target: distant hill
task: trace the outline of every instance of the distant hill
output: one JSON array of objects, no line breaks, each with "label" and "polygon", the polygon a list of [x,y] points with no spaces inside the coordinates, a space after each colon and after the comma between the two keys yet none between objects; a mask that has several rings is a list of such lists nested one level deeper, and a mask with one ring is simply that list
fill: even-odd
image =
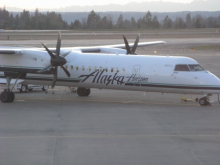
[{"label": "distant hill", "polygon": [[[88,12],[92,10],[95,10],[96,12],[111,11],[118,11],[125,12],[129,11],[136,12],[146,12],[149,10],[152,12],[169,12],[190,11],[220,11],[220,0],[195,0],[190,3],[184,3],[164,2],[160,0],[153,2],[143,2],[139,3],[135,2],[128,3],[124,5],[113,4],[105,5],[84,6],[72,6],[63,8],[51,9],[43,9],[39,8],[40,12],[46,11],[67,12]],[[11,8],[6,6],[7,11],[14,11],[16,12],[21,11],[24,9],[15,8]],[[30,11],[34,11],[35,9],[29,10],[31,9],[27,9]]]}]

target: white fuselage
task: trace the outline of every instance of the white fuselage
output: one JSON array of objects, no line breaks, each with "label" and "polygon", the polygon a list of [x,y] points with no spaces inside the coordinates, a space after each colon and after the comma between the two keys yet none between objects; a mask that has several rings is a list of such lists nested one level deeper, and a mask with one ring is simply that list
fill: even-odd
[{"label": "white fuselage", "polygon": [[[184,57],[158,56],[139,55],[109,54],[102,54],[84,53],[73,51],[66,57],[67,63],[65,66],[70,73],[71,77],[67,77],[63,70],[59,69],[58,72],[57,86],[69,86],[76,87],[97,88],[108,89],[131,90],[152,92],[173,93],[200,94],[220,94],[220,80],[216,76],[209,72],[204,70],[200,71],[175,71],[176,65],[196,65],[199,63],[190,58]],[[46,52],[31,50],[24,50],[22,55],[0,55],[0,67],[9,68],[7,67],[29,69],[41,69],[50,64],[50,58]],[[37,84],[50,85],[52,80],[53,75],[37,74],[27,74],[25,81],[28,84]]]}]

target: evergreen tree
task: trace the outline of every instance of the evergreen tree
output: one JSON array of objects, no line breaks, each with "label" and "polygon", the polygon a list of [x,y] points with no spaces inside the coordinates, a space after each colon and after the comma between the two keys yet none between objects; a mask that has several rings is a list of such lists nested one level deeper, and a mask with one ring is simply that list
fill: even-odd
[{"label": "evergreen tree", "polygon": [[157,16],[154,16],[152,22],[152,28],[159,29],[160,28],[160,24],[157,18]]},{"label": "evergreen tree", "polygon": [[82,28],[82,24],[78,19],[73,22],[75,23],[71,22],[71,24],[70,28],[73,29],[78,29]]},{"label": "evergreen tree", "polygon": [[108,29],[112,29],[113,27],[112,17],[109,15],[107,16],[108,24]]},{"label": "evergreen tree", "polygon": [[26,11],[25,8],[21,14],[20,13],[19,25],[19,29],[29,29],[30,25],[30,15],[29,11]]},{"label": "evergreen tree", "polygon": [[191,14],[189,12],[186,17],[186,26],[187,28],[191,28],[192,27],[192,23]]},{"label": "evergreen tree", "polygon": [[175,28],[179,29],[186,28],[186,24],[182,18],[176,18],[175,23]]},{"label": "evergreen tree", "polygon": [[123,28],[124,20],[123,19],[123,15],[121,13],[120,16],[118,18],[116,25],[117,28]]},{"label": "evergreen tree", "polygon": [[101,28],[106,29],[108,29],[109,28],[108,21],[107,17],[105,15],[101,20]]},{"label": "evergreen tree", "polygon": [[147,27],[145,28],[152,28],[152,16],[150,11],[149,10],[144,18],[143,18],[145,26]]},{"label": "evergreen tree", "polygon": [[201,15],[197,15],[195,19],[194,27],[197,28],[202,28],[202,19]]},{"label": "evergreen tree", "polygon": [[87,26],[89,29],[93,29],[100,28],[101,19],[99,15],[97,14],[92,10],[88,16],[87,21]]},{"label": "evergreen tree", "polygon": [[0,8],[0,28],[3,29],[7,29],[9,24],[9,16],[10,18],[9,13],[5,8],[4,6],[2,10],[2,8]]},{"label": "evergreen tree", "polygon": [[172,21],[168,16],[168,14],[164,19],[163,24],[163,28],[166,29],[171,29],[172,27]]},{"label": "evergreen tree", "polygon": [[137,24],[133,16],[131,19],[131,28],[137,28]]}]

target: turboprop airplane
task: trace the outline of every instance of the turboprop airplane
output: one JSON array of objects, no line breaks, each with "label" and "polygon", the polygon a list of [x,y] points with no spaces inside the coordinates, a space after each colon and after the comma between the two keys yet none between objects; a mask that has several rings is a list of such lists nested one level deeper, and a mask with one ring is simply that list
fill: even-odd
[{"label": "turboprop airplane", "polygon": [[181,57],[145,55],[137,55],[135,52],[137,47],[138,47],[165,43],[163,41],[155,42],[149,42],[139,43],[139,34],[137,37],[135,43],[129,44],[125,36],[123,36],[125,44],[104,46],[86,47],[81,47],[61,48],[61,36],[59,32],[56,49],[47,48],[44,44],[41,45],[45,48],[18,48],[6,47],[0,48],[0,70],[5,74],[0,76],[0,78],[6,78],[8,87],[1,94],[1,103],[14,102],[15,96],[10,87],[10,83],[11,79],[22,79],[28,84],[34,84],[51,85],[52,89],[55,85],[62,86],[78,87],[76,93],[80,96],[87,96],[91,93],[90,88],[127,90],[168,93],[193,94],[201,94],[201,98],[198,99],[200,105],[205,106],[210,104],[209,96],[213,94],[220,94],[220,79],[213,74],[203,69],[198,62],[190,58],[185,57]]}]

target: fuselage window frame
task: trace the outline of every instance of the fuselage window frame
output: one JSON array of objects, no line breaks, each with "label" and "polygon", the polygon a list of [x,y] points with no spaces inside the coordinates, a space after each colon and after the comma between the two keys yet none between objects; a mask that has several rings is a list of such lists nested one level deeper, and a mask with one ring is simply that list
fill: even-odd
[{"label": "fuselage window frame", "polygon": [[83,70],[81,71],[85,71],[85,67],[83,65],[81,69]]},{"label": "fuselage window frame", "polygon": [[[190,64],[188,65],[190,70],[193,72],[204,71],[204,69],[198,64]],[[198,67],[198,69],[195,68]]]},{"label": "fuselage window frame", "polygon": [[177,64],[174,69],[174,72],[190,72],[190,69],[188,65],[186,64]]},{"label": "fuselage window frame", "polygon": [[76,71],[80,70],[79,69],[78,64],[76,67]]}]

